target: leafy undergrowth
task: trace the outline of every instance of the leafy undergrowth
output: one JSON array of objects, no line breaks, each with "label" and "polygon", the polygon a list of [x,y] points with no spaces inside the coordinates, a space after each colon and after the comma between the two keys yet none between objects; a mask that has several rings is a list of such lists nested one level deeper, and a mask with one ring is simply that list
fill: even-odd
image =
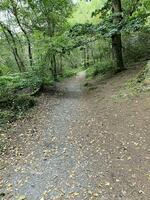
[{"label": "leafy undergrowth", "polygon": [[113,63],[112,61],[108,59],[109,60],[103,60],[100,62],[98,62],[92,66],[89,67],[86,71],[87,75],[87,79],[92,79],[96,76],[98,75],[102,75],[102,76],[108,73],[109,73],[113,74],[114,72],[114,68]]},{"label": "leafy undergrowth", "polygon": [[84,85],[88,90],[93,90],[97,88],[97,84],[93,83],[94,80],[99,81],[97,82],[102,81],[103,81],[111,77],[115,74],[114,65],[112,61],[113,60],[108,59],[106,62],[106,60],[99,62],[95,63],[95,65],[88,67],[88,69],[86,71],[86,78],[87,80]]},{"label": "leafy undergrowth", "polygon": [[[0,76],[0,134],[8,127],[9,123],[23,116],[29,108],[33,107],[36,103],[36,99],[33,95],[41,86],[42,82],[40,78],[35,74],[31,73],[16,73],[18,74],[14,74],[5,76]],[[3,144],[4,142],[0,142],[0,150],[3,149]],[[2,139],[0,135],[0,140],[2,141]]]},{"label": "leafy undergrowth", "polygon": [[69,68],[65,68],[63,73],[63,77],[60,78],[60,80],[65,79],[63,78],[68,78],[74,76],[78,73],[84,70],[83,67],[71,68],[70,66]]},{"label": "leafy undergrowth", "polygon": [[19,90],[21,90],[25,88],[29,88],[33,90],[39,87],[42,83],[42,79],[35,73],[25,72],[27,73],[18,73],[5,76],[1,76],[0,79],[0,98],[3,99],[6,97],[4,96],[8,97],[8,95],[11,95],[15,93]]},{"label": "leafy undergrowth", "polygon": [[34,95],[41,87],[43,83],[43,80],[37,73],[33,72],[26,72],[24,73],[17,73],[5,76],[0,76],[0,106],[1,112],[6,109],[18,111],[21,110],[26,110],[32,106],[33,106],[34,99]]},{"label": "leafy undergrowth", "polygon": [[145,92],[150,91],[150,61],[148,61],[146,65],[138,74],[135,78],[128,80],[124,86],[125,87],[121,89],[118,96],[125,98],[136,96],[143,92]]},{"label": "leafy undergrowth", "polygon": [[9,126],[10,123],[25,116],[26,113],[28,109],[32,108],[36,103],[36,98],[29,95],[23,94],[19,95],[18,95],[11,99],[12,98],[10,98],[5,101],[1,102],[0,107],[0,153],[2,150],[4,145],[4,141],[2,140],[1,133],[5,131],[6,131]]}]

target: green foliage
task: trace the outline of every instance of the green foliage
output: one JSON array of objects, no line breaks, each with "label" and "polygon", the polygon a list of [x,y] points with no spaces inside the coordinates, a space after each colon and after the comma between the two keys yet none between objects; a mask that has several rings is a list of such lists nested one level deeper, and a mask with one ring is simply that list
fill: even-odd
[{"label": "green foliage", "polygon": [[125,62],[127,63],[140,61],[141,59],[145,59],[149,58],[150,52],[150,32],[147,30],[139,32],[138,32],[126,35],[123,35],[123,49]]},{"label": "green foliage", "polygon": [[[0,76],[8,74],[13,73],[13,71],[9,66],[3,65],[4,66],[0,66]],[[15,71],[15,70],[14,69],[14,71]]]},{"label": "green foliage", "polygon": [[[134,0],[129,2],[128,0],[122,1],[122,8],[123,6],[122,12],[118,13],[112,13],[112,2],[111,0],[107,0],[103,7],[95,10],[92,14],[92,16],[98,16],[100,17],[100,21],[97,28],[97,25],[94,27],[98,30],[96,31],[101,31],[101,34],[111,37],[114,33],[120,32],[124,32],[126,33],[138,31],[142,29],[146,24],[150,15],[149,8],[149,3],[145,0],[140,1],[138,0]],[[121,22],[114,24],[113,21],[116,16],[122,16],[122,18]]]},{"label": "green foliage", "polygon": [[40,78],[36,75],[35,74],[30,72],[31,73],[27,73],[21,74],[19,73],[0,77],[0,119],[1,119],[0,123],[1,125],[14,120],[22,113],[26,111],[30,108],[34,106],[36,102],[35,98],[31,96],[34,91],[41,86],[42,83]]},{"label": "green foliage", "polygon": [[[24,1],[20,4],[19,0],[14,1],[2,0],[0,7],[0,11],[6,16],[0,20],[0,46],[1,50],[0,55],[0,101],[1,107],[5,107],[18,112],[34,105],[34,101],[31,96],[35,91],[44,85],[48,86],[53,84],[53,78],[56,74],[58,80],[75,75],[81,68],[80,66],[88,67],[87,72],[89,78],[101,74],[114,73],[115,66],[111,58],[112,57],[111,36],[117,33],[122,33],[123,37],[123,47],[125,62],[137,61],[137,60],[148,56],[150,52],[149,36],[149,32],[145,33],[150,23],[149,17],[149,11],[150,5],[149,0],[136,0],[130,1],[126,0],[122,1],[123,12],[116,13],[112,13],[112,0],[104,0],[80,1],[75,5],[69,0],[30,0]],[[33,65],[30,64],[30,58],[28,54],[30,45],[33,58]],[[112,23],[117,16],[122,16],[123,19],[117,24]],[[22,66],[23,70],[19,68],[18,66]]]},{"label": "green foliage", "polygon": [[96,11],[95,10],[100,8],[103,7],[103,6],[106,1],[107,0],[93,0],[88,2],[84,1],[79,1],[76,5],[74,9],[74,11],[72,15],[73,16],[69,18],[69,22],[72,26],[73,25],[80,23],[82,24],[89,23],[95,24],[99,22],[99,17],[95,16],[97,17],[92,17],[92,12]]},{"label": "green foliage", "polygon": [[91,66],[87,69],[87,77],[90,78],[94,77],[98,75],[104,75],[108,73],[114,74],[112,73],[116,72],[114,70],[114,66],[113,61],[108,59],[109,60],[102,60],[101,62],[97,62],[95,65]]},{"label": "green foliage", "polygon": [[68,78],[74,76],[78,73],[84,69],[81,67],[74,68],[68,67],[69,68],[65,68],[64,71],[63,76],[64,78]]},{"label": "green foliage", "polygon": [[30,88],[30,93],[32,90],[32,92],[41,86],[42,82],[41,78],[35,73],[33,72],[30,72],[26,73],[22,73],[24,74],[19,73],[5,76],[1,76],[0,79],[0,101],[4,101],[3,100],[8,98],[11,99],[16,95],[17,91],[27,88]]},{"label": "green foliage", "polygon": [[4,75],[3,74],[2,70],[0,70],[0,76]]},{"label": "green foliage", "polygon": [[3,110],[5,111],[0,110],[0,122],[1,126],[9,122],[11,122],[15,119],[15,115],[14,112],[9,110],[10,111],[6,110]]},{"label": "green foliage", "polygon": [[28,109],[33,107],[36,103],[36,102],[35,98],[29,95],[23,94],[24,95],[19,95],[13,100],[12,105],[12,109],[16,111],[22,111],[20,112],[24,111],[27,111]]},{"label": "green foliage", "polygon": [[93,35],[93,34],[95,31],[95,29],[93,25],[89,23],[84,23],[86,24],[75,24],[70,30],[69,36],[72,37],[82,36],[86,34],[87,35]]}]

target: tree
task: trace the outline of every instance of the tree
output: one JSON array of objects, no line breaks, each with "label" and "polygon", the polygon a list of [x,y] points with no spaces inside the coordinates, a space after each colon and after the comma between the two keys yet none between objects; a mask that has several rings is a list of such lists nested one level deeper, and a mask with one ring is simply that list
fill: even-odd
[{"label": "tree", "polygon": [[51,0],[47,1],[48,0],[40,0],[34,1],[28,1],[29,6],[29,10],[30,8],[34,14],[34,16],[32,19],[32,24],[34,28],[35,29],[42,32],[48,39],[49,41],[49,45],[50,47],[45,55],[50,57],[51,69],[54,79],[55,80],[57,80],[57,70],[56,55],[56,51],[57,53],[55,46],[52,45],[51,47],[50,43],[54,40],[52,39],[56,36],[57,36],[61,35],[65,30],[66,25],[67,27],[67,21],[66,19],[69,15],[71,13],[72,3],[70,0],[54,0],[56,1]]},{"label": "tree", "polygon": [[15,37],[13,33],[10,28],[1,22],[0,21],[0,25],[5,36],[9,46],[10,46],[11,50],[12,50],[12,54],[13,54],[17,64],[18,68],[20,72],[24,72],[25,70],[25,66],[23,61],[20,55],[19,54],[17,45]]},{"label": "tree", "polygon": [[17,0],[16,3],[14,0],[10,0],[10,3],[12,7],[12,9],[11,9],[14,16],[15,16],[17,24],[18,24],[22,32],[23,32],[27,42],[28,48],[28,53],[30,66],[34,65],[33,64],[33,58],[31,44],[30,39],[26,30],[21,21],[19,17],[19,12],[17,2],[18,4]]},{"label": "tree", "polygon": [[[117,67],[117,72],[119,72],[125,69],[123,61],[122,46],[121,32],[117,30],[118,31],[114,31],[116,32],[112,34],[112,47],[114,59]],[[115,26],[118,26],[122,21],[122,11],[121,0],[112,0],[112,6],[113,22]]]},{"label": "tree", "polygon": [[133,0],[129,2],[128,0],[120,1],[122,0],[107,0],[102,8],[95,10],[96,11],[92,13],[92,16],[99,16],[100,20],[100,22],[96,28],[103,35],[108,37],[108,36],[112,38],[112,48],[113,56],[115,63],[116,72],[119,72],[125,69],[124,62],[123,62],[122,41],[122,33],[129,33],[141,30],[143,28],[147,21],[147,19],[150,14],[148,11],[148,9],[150,5],[149,1],[145,0],[140,1],[138,0]]}]

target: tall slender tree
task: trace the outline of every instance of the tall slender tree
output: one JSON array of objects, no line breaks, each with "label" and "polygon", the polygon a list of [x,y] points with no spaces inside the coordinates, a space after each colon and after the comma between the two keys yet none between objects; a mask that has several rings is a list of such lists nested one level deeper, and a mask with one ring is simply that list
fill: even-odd
[{"label": "tall slender tree", "polygon": [[33,64],[33,58],[31,45],[30,38],[27,31],[26,30],[22,23],[20,19],[19,14],[17,3],[17,1],[11,0],[10,1],[10,3],[12,7],[12,12],[16,19],[16,21],[18,25],[23,33],[26,39],[28,47],[28,53],[30,66],[34,65]]},{"label": "tall slender tree", "polygon": [[13,33],[10,28],[1,22],[0,23],[1,28],[2,26],[2,30],[6,38],[8,45],[9,45],[13,55],[14,55],[15,60],[17,64],[18,68],[20,72],[24,72],[25,70],[25,66],[23,61],[20,55],[19,54],[18,48],[17,45],[14,34]]},{"label": "tall slender tree", "polygon": [[[121,32],[117,30],[113,35],[112,33],[112,46],[113,54],[117,68],[117,72],[119,72],[125,69],[123,60],[122,47],[122,43]],[[117,26],[121,23],[123,17],[122,12],[121,0],[112,0],[112,9],[113,19],[113,23],[116,27]]]}]

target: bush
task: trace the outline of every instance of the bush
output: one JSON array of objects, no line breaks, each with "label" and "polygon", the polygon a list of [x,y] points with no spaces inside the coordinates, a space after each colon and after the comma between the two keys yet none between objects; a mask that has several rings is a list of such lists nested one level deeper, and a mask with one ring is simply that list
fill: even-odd
[{"label": "bush", "polygon": [[1,70],[0,74],[1,76],[4,75],[9,74],[14,72],[14,69],[10,63],[11,66],[8,66],[4,64],[0,63],[0,72]]},{"label": "bush", "polygon": [[7,76],[1,76],[0,79],[0,100],[3,101],[4,101],[15,98],[17,91],[20,90],[27,88],[30,88],[30,92],[31,90],[32,92],[38,88],[40,88],[42,84],[42,80],[38,75],[33,72],[29,73],[30,72],[26,73],[22,73],[24,74],[18,73]]},{"label": "bush", "polygon": [[5,124],[14,120],[20,116],[22,116],[23,113],[30,108],[31,108],[36,104],[36,100],[35,99],[32,95],[37,89],[41,87],[42,82],[38,75],[33,72],[29,73],[28,71],[28,73],[24,73],[22,74],[18,73],[6,76],[0,76],[0,124]]},{"label": "bush", "polygon": [[24,73],[17,73],[5,76],[1,76],[0,79],[0,87],[4,85],[8,87],[12,87],[17,89],[20,88],[34,87],[38,87],[41,83],[42,81],[41,79],[36,73],[32,72],[28,72]]},{"label": "bush", "polygon": [[76,68],[67,67],[65,68],[64,69],[63,77],[66,78],[68,78],[74,76],[78,73],[84,69],[80,67]]},{"label": "bush", "polygon": [[33,107],[36,103],[36,101],[34,97],[27,95],[21,95],[17,96],[13,101],[12,104],[12,109],[16,111],[24,111],[28,110],[28,109]]},{"label": "bush", "polygon": [[114,69],[113,62],[112,60],[102,60],[102,61],[97,63],[91,67],[90,66],[87,70],[87,77],[94,77],[98,75],[99,74],[103,75],[109,73],[109,72],[114,73]]}]

